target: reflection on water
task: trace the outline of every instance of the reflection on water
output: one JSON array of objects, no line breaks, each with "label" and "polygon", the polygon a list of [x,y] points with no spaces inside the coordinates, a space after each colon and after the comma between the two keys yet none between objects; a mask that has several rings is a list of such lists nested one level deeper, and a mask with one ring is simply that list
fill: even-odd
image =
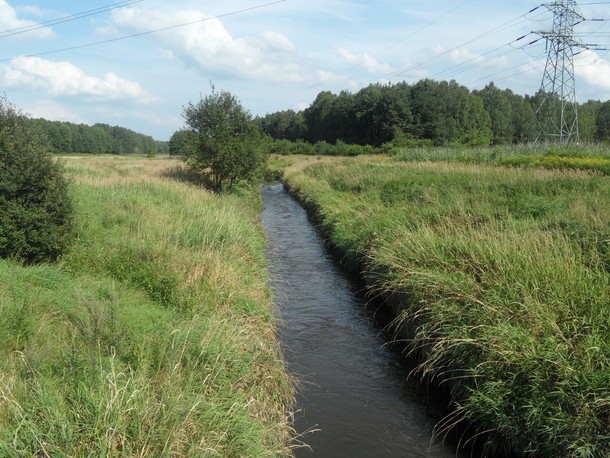
[{"label": "reflection on water", "polygon": [[414,382],[406,382],[408,370],[401,360],[399,351],[385,344],[389,338],[375,321],[374,310],[370,310],[356,293],[356,287],[334,262],[300,204],[285,192],[281,185],[263,187],[264,210],[261,217],[269,237],[270,272],[276,299],[276,312],[280,325],[280,339],[288,368],[300,381],[295,426],[298,433],[314,430],[301,438],[311,449],[297,449],[297,456],[336,457],[374,457],[393,456],[416,457],[456,457],[455,450],[431,440],[434,424],[439,420],[437,408],[432,407],[425,390]]}]

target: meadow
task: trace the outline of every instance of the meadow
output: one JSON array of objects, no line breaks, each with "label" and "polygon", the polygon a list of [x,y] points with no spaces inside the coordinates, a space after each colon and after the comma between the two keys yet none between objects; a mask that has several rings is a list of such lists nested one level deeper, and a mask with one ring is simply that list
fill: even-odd
[{"label": "meadow", "polygon": [[412,375],[447,388],[453,401],[453,413],[436,427],[440,437],[456,426],[462,429],[463,442],[478,441],[487,455],[513,454],[552,457],[607,457],[610,453],[610,181],[603,170],[577,170],[565,166],[548,168],[534,163],[545,155],[510,161],[524,151],[499,155],[492,150],[421,150],[405,150],[392,158],[377,156],[296,161],[283,172],[286,185],[308,208],[347,268],[360,272],[366,278],[371,296],[384,298],[396,314],[397,339],[407,340],[410,353],[420,362]]},{"label": "meadow", "polygon": [[203,189],[175,160],[97,156],[63,158],[71,181],[70,191],[75,204],[76,220],[73,244],[57,264],[26,266],[14,261],[0,259],[0,457],[42,456],[53,457],[285,456],[290,454],[292,383],[287,377],[277,343],[266,269],[265,236],[257,216],[262,206],[256,190],[238,189],[229,194],[216,195]]}]

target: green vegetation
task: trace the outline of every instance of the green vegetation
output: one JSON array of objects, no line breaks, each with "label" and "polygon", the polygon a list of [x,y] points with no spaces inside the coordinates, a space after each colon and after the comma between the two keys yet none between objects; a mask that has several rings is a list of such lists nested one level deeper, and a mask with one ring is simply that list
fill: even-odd
[{"label": "green vegetation", "polygon": [[[454,404],[455,412],[436,428],[440,435],[463,421],[470,425],[465,439],[479,435],[490,457],[503,452],[550,457],[605,457],[610,455],[610,211],[610,180],[602,174],[581,171],[497,166],[484,163],[433,162],[424,156],[408,161],[377,157],[312,160],[294,164],[284,172],[288,185],[317,216],[319,222],[347,266],[363,270],[373,294],[383,295],[396,313],[398,330],[420,362],[416,373],[424,379],[449,387]],[[481,157],[478,151],[460,150],[463,155]]]},{"label": "green vegetation", "polygon": [[59,264],[27,267],[6,259],[0,262],[0,457],[48,456],[59,457],[192,456],[287,456],[291,432],[288,409],[293,393],[277,349],[266,274],[265,237],[257,219],[261,204],[254,190],[237,189],[235,193],[217,196],[190,182],[191,176],[176,160],[93,156],[65,158],[72,181],[70,191],[75,204],[75,240]]},{"label": "green vegetation", "polygon": [[192,155],[193,151],[192,149],[196,143],[196,134],[192,130],[182,129],[175,132],[171,137],[169,141],[169,154],[172,156],[177,156],[188,157]]},{"label": "green vegetation", "polygon": [[403,148],[395,151],[393,157],[399,161],[414,162],[426,161],[433,162],[453,162],[471,164],[499,165],[521,167],[539,167],[551,169],[567,169],[596,171],[605,175],[610,174],[610,149],[600,146],[578,147],[566,147],[562,148],[539,145],[529,145],[527,146],[506,146],[490,148],[450,148],[446,147],[430,148]]},{"label": "green vegetation", "polygon": [[[425,79],[415,83],[373,84],[355,93],[343,91],[336,95],[328,91],[320,92],[309,107],[299,112],[288,110],[269,114],[257,120],[263,131],[274,139],[294,142],[305,141],[313,145],[319,142],[334,144],[339,141],[355,145],[391,148],[431,145],[436,146],[480,146],[522,144],[534,142],[540,132],[534,114],[540,105],[542,94],[538,93],[532,96],[515,94],[509,89],[502,90],[491,83],[481,90],[473,91],[453,81],[437,81]],[[591,100],[579,106],[579,127],[581,140],[585,142],[610,142],[610,101],[603,102]]]},{"label": "green vegetation", "polygon": [[292,142],[288,140],[274,140],[269,149],[271,154],[286,155],[313,155],[336,156],[356,156],[366,154],[380,154],[382,150],[369,145],[362,146],[355,144],[347,144],[339,140],[334,144],[327,143],[326,141],[322,141],[312,144],[302,141]]},{"label": "green vegetation", "polygon": [[26,122],[30,128],[38,130],[47,137],[50,145],[50,151],[59,154],[137,154],[154,155],[159,153],[168,154],[168,142],[158,141],[149,136],[138,133],[126,128],[99,123],[92,126],[67,122],[53,121],[42,119],[27,119]]},{"label": "green vegetation", "polygon": [[63,173],[63,166],[47,153],[47,147],[43,138],[30,128],[25,117],[5,99],[0,98],[0,257],[5,258],[9,257],[19,259],[30,263],[56,259],[66,248],[71,225],[72,207],[68,192],[68,184]]},{"label": "green vegetation", "polygon": [[201,98],[197,104],[190,103],[186,106],[183,114],[187,125],[195,135],[190,141],[194,141],[194,145],[187,149],[186,161],[191,169],[212,176],[214,190],[220,191],[226,182],[231,188],[234,183],[262,175],[265,169],[268,155],[267,144],[257,125],[253,122],[251,114],[242,107],[238,99],[227,91],[216,92],[212,87],[212,94]]}]

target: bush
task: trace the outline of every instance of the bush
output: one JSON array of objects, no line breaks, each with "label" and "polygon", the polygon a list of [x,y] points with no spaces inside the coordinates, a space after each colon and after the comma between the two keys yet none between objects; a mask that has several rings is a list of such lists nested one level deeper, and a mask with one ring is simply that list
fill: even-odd
[{"label": "bush", "polygon": [[25,117],[11,104],[5,98],[0,99],[0,258],[19,258],[29,263],[53,260],[61,255],[66,246],[72,217],[72,207],[67,188],[67,181],[63,174],[63,167],[48,153],[41,135],[27,127]]}]

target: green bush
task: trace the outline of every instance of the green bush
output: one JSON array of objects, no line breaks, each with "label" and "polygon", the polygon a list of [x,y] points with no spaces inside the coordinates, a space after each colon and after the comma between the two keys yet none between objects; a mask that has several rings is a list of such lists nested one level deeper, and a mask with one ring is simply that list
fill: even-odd
[{"label": "green bush", "polygon": [[11,104],[5,98],[0,99],[0,258],[19,258],[29,263],[38,262],[56,259],[65,249],[71,224],[72,210],[62,166],[47,151],[43,138],[36,132],[27,127],[25,117]]}]

